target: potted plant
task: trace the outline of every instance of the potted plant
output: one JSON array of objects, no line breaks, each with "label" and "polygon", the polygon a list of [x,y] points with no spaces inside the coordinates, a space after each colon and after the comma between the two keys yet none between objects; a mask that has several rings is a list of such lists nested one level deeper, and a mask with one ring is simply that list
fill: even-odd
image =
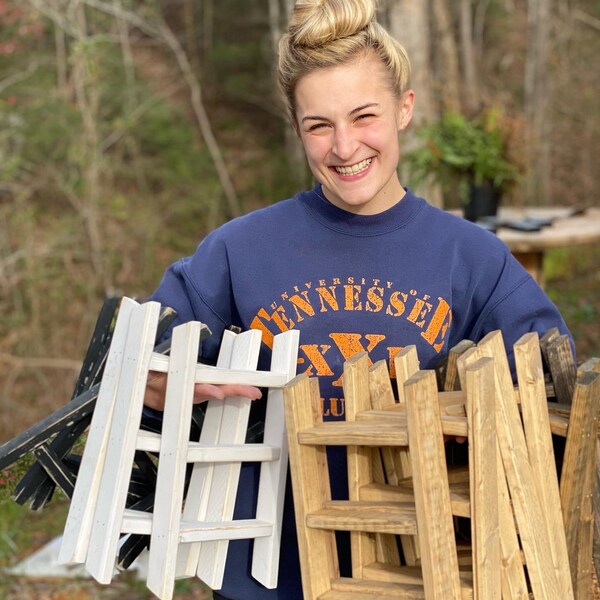
[{"label": "potted plant", "polygon": [[416,135],[423,141],[423,145],[406,155],[413,184],[417,185],[429,177],[440,184],[445,198],[458,195],[464,206],[465,219],[476,220],[481,217],[495,215],[501,197],[517,179],[519,172],[516,164],[509,155],[508,133],[498,109],[490,109],[472,120],[456,112],[446,112],[441,121],[425,125]]}]

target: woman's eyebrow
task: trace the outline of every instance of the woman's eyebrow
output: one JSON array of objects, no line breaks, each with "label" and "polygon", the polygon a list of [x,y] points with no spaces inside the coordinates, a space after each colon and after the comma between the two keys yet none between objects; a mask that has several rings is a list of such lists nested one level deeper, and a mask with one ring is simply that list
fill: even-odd
[{"label": "woman's eyebrow", "polygon": [[379,104],[375,102],[370,102],[372,103],[367,103],[356,108],[351,111],[350,110],[349,116],[353,115],[365,109],[373,107],[379,107]]},{"label": "woman's eyebrow", "polygon": [[304,117],[303,117],[301,121],[303,123],[306,121],[311,120],[328,121],[327,117],[320,116],[316,115],[308,115]]},{"label": "woman's eyebrow", "polygon": [[[375,107],[379,107],[379,104],[375,102],[370,102],[355,108],[351,110],[348,114],[349,117],[364,110],[368,108]],[[301,121],[303,123],[306,121],[311,120],[328,121],[329,119],[327,117],[315,115],[308,115],[303,117]]]}]

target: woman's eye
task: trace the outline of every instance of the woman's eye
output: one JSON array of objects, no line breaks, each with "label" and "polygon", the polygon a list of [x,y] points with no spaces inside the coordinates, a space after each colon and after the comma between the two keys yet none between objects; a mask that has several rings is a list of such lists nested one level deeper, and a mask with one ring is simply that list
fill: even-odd
[{"label": "woman's eye", "polygon": [[374,117],[374,115],[370,113],[365,113],[367,114],[360,114],[357,118],[357,120],[365,120]]},{"label": "woman's eye", "polygon": [[309,127],[308,131],[310,132],[315,131],[319,129],[325,128],[328,125],[325,123],[316,123]]}]

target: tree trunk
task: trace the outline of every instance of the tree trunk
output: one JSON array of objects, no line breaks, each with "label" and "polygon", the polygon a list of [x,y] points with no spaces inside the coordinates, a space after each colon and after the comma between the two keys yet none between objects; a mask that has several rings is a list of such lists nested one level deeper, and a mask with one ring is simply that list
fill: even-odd
[{"label": "tree trunk", "polygon": [[527,200],[531,203],[551,203],[550,192],[550,151],[548,103],[550,96],[548,65],[551,0],[528,0],[528,46],[525,70],[525,109],[527,128],[528,175],[526,189]]},{"label": "tree trunk", "polygon": [[[289,179],[294,187],[304,187],[312,184],[312,177],[309,171],[302,145],[290,122],[288,112],[283,110],[282,115],[283,119],[285,151],[290,171]],[[273,64],[277,65],[278,43],[282,34],[287,28],[287,24],[295,3],[295,0],[269,0],[269,9],[271,36],[273,51]]]},{"label": "tree trunk", "polygon": [[[416,133],[419,127],[428,122],[435,120],[438,116],[435,105],[432,84],[433,78],[430,49],[431,39],[428,2],[420,0],[390,0],[388,7],[389,31],[407,50],[411,63],[411,86],[415,93],[415,109],[412,124],[403,134],[402,144],[405,152],[409,152],[415,148],[419,142]],[[422,185],[416,191],[424,196],[434,205],[441,206],[442,202],[439,187],[427,182]],[[407,180],[409,176],[401,161],[400,168],[401,181]]]},{"label": "tree trunk", "polygon": [[475,55],[475,51],[473,41],[473,23],[472,0],[460,0],[460,42],[464,81],[464,91],[463,96],[465,107],[470,113],[474,113],[479,109],[480,105],[479,82],[478,77],[478,61]]},{"label": "tree trunk", "polygon": [[190,58],[190,63],[195,71],[198,67],[199,57],[197,41],[196,25],[195,0],[184,0],[183,15],[186,41],[185,46],[187,50],[187,53]]},{"label": "tree trunk", "polygon": [[436,48],[438,53],[435,59],[438,69],[437,78],[440,82],[443,90],[441,101],[445,110],[451,110],[457,112],[461,112],[461,95],[459,90],[462,80],[459,67],[457,43],[454,36],[451,16],[449,12],[448,3],[443,0],[432,0],[432,4],[435,27]]},{"label": "tree trunk", "polygon": [[390,32],[407,50],[411,63],[411,86],[415,91],[416,98],[415,111],[413,118],[413,125],[417,127],[435,118],[436,112],[433,99],[430,43],[431,39],[428,6],[428,2],[420,0],[397,0],[389,6]]},{"label": "tree trunk", "polygon": [[213,0],[203,0],[203,41],[202,45],[204,64],[206,64],[213,48],[214,10],[214,4]]}]

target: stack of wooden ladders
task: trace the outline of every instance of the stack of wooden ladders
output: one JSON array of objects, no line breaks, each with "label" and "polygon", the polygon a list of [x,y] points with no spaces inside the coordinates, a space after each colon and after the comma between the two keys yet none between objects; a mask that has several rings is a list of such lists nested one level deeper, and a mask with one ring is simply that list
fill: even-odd
[{"label": "stack of wooden ladders", "polygon": [[[450,353],[441,392],[434,371],[420,371],[415,347],[407,347],[394,358],[399,397],[396,403],[385,362],[371,365],[365,352],[346,362],[343,379],[346,408],[346,422],[321,423],[318,381],[301,374],[284,389],[286,419],[305,600],[379,600],[383,597],[447,600],[466,598],[485,600],[527,598],[558,600],[590,598],[593,524],[592,497],[600,388],[597,360],[584,365],[574,385],[571,407],[548,402],[542,354],[537,334],[527,334],[514,345],[518,386],[514,386],[500,332],[492,332],[476,345],[465,341]],[[347,446],[349,484],[348,501],[331,500],[325,450],[328,445]],[[466,437],[469,457],[467,468],[448,469],[445,451],[445,436]],[[351,531],[352,577],[340,577],[334,536],[336,531]],[[457,545],[456,516],[470,519],[470,547]],[[552,434],[566,437],[560,482],[557,476]]]},{"label": "stack of wooden ladders", "polygon": [[[169,357],[153,352],[161,305],[151,302],[140,305],[125,297],[121,304],[66,523],[59,560],[66,563],[85,563],[88,571],[101,583],[110,583],[114,571],[120,538],[125,534],[150,536],[148,587],[159,599],[171,599],[175,578],[197,576],[215,590],[221,587],[229,539],[254,539],[252,573],[265,587],[276,587],[285,479],[287,471],[287,442],[285,434],[281,389],[295,374],[299,332],[289,331],[275,337],[270,371],[256,371],[261,339],[260,331],[253,330],[239,334],[225,331],[216,368],[197,363],[202,324],[194,321],[174,328]],[[245,444],[250,404],[248,399],[234,397],[208,403],[200,440],[189,440],[194,384],[200,382],[216,384],[240,383],[269,388],[263,444]],[[158,455],[156,490],[152,513],[125,508],[135,451],[141,450]],[[243,461],[262,462],[256,519],[241,521],[232,520],[240,466]],[[140,430],[146,384],[150,370],[168,374],[162,435]],[[185,503],[184,492],[187,463],[194,463]]]}]

